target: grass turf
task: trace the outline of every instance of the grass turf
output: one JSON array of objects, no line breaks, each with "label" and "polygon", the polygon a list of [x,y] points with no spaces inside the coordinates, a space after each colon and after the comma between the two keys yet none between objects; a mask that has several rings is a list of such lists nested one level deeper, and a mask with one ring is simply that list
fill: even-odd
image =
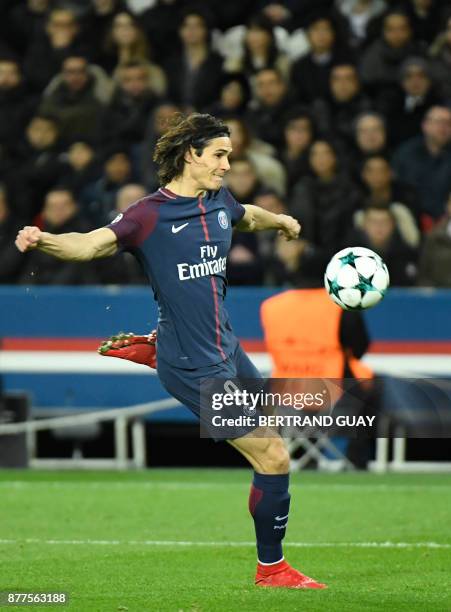
[{"label": "grass turf", "polygon": [[[7,606],[5,610],[61,609],[79,612],[130,611],[171,611],[198,612],[247,610],[278,611],[294,610],[317,611],[451,611],[451,476],[443,475],[302,474],[292,475],[292,503],[285,550],[286,558],[303,572],[329,584],[327,591],[300,591],[259,589],[253,586],[255,563],[253,525],[246,509],[250,472],[239,470],[154,470],[138,473],[90,473],[0,471],[0,590],[65,591],[71,595],[67,606]],[[434,542],[448,547],[397,547],[368,545],[383,542],[416,544]],[[366,543],[365,547],[347,546],[351,543]]]}]

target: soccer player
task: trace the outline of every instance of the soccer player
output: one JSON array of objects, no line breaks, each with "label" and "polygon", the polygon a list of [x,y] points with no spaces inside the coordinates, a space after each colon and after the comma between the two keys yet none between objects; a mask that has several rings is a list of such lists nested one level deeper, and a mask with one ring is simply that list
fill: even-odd
[{"label": "soccer player", "polygon": [[[226,258],[231,245],[232,228],[250,232],[276,228],[289,240],[298,238],[300,230],[299,222],[287,215],[276,215],[256,206],[239,204],[222,184],[229,167],[228,157],[232,150],[229,129],[219,120],[209,115],[196,113],[187,117],[177,116],[156,145],[154,159],[158,165],[161,187],[154,193],[137,201],[109,225],[84,234],[76,233],[54,235],[28,225],[19,231],[16,242],[18,249],[23,252],[36,248],[64,260],[86,261],[115,254],[121,248],[133,252],[144,267],[159,306],[157,372],[162,383],[169,393],[200,416],[200,380],[207,378],[260,378],[259,373],[242,349],[233,332],[223,305],[226,283]],[[321,588],[325,586],[293,569],[284,559],[282,548],[289,512],[289,455],[282,439],[269,432],[262,436],[250,432],[228,440],[250,463],[255,471],[249,499],[249,508],[254,520],[258,555],[256,584],[264,587]]]}]

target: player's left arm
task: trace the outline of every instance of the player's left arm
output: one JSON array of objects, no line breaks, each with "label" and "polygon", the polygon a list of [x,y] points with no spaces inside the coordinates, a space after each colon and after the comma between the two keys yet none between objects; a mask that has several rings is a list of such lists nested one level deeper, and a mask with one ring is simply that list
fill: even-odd
[{"label": "player's left arm", "polygon": [[291,216],[282,214],[274,214],[258,206],[248,204],[244,206],[245,210],[245,214],[235,226],[237,230],[245,232],[255,232],[264,230],[275,229],[279,230],[279,234],[285,237],[286,240],[292,240],[298,238],[301,228],[299,222]]}]

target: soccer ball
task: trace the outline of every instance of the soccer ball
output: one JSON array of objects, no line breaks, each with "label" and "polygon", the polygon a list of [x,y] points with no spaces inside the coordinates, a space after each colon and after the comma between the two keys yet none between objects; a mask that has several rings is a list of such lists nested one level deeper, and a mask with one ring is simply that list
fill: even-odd
[{"label": "soccer ball", "polygon": [[372,307],[381,301],[389,287],[389,275],[387,267],[380,256],[368,248],[360,247],[350,247],[342,250],[334,255],[327,266],[324,279],[326,290],[333,301],[345,310],[360,310]]}]

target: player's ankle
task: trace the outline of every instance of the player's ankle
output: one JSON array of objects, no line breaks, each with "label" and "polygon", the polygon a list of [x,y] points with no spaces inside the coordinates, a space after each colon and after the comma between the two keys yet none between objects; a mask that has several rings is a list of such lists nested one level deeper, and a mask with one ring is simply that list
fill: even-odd
[{"label": "player's ankle", "polygon": [[264,575],[269,575],[280,571],[286,568],[288,565],[283,556],[281,559],[273,563],[264,563],[258,560],[257,569],[258,573]]}]

